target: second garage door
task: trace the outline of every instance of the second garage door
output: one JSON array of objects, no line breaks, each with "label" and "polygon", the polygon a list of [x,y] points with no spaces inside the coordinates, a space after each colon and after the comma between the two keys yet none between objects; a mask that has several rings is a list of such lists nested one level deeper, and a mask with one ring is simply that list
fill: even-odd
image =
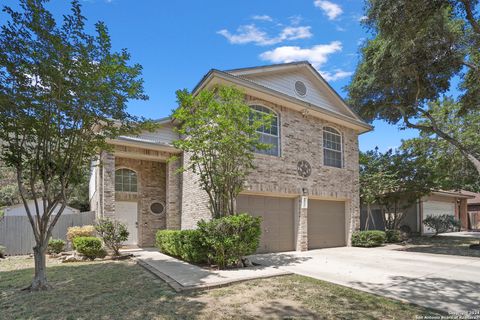
[{"label": "second garage door", "polygon": [[237,199],[237,212],[247,212],[254,216],[258,216],[262,217],[262,232],[259,249],[256,251],[260,253],[271,252],[292,251],[295,249],[294,242],[294,204],[293,199],[285,198],[246,195],[240,195]]},{"label": "second garage door", "polygon": [[308,206],[308,249],[314,249],[321,248],[345,246],[345,206],[344,202],[315,200],[309,199]]},{"label": "second garage door", "polygon": [[[448,215],[455,216],[455,203],[451,202],[431,201],[423,202],[423,219],[429,216],[438,216],[447,214]],[[425,234],[430,234],[434,233],[434,230],[422,224],[422,232]]]}]

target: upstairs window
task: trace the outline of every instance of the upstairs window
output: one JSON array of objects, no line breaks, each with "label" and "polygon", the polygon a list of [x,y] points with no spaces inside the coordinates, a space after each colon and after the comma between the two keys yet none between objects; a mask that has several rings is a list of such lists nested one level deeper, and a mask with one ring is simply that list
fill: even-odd
[{"label": "upstairs window", "polygon": [[115,171],[115,191],[124,192],[137,192],[137,174],[133,170],[127,169],[119,169]]},{"label": "upstairs window", "polygon": [[263,126],[257,129],[257,133],[259,133],[259,141],[262,143],[269,144],[271,148],[264,150],[255,150],[256,153],[266,154],[268,155],[279,156],[279,150],[280,152],[279,143],[279,122],[278,115],[272,110],[266,107],[258,105],[254,105],[250,107],[252,112],[251,117],[259,116],[263,116],[266,114],[271,115],[271,122],[269,127]]},{"label": "upstairs window", "polygon": [[324,165],[333,167],[342,168],[343,149],[342,144],[342,137],[340,133],[336,129],[329,127],[325,127],[323,130],[323,145]]}]

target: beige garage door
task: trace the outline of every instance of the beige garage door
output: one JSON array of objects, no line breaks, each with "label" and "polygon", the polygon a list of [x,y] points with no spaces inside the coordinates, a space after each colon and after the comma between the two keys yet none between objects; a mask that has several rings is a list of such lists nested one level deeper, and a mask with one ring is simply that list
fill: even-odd
[{"label": "beige garage door", "polygon": [[345,202],[316,200],[309,199],[308,206],[308,248],[312,249],[345,246]]},{"label": "beige garage door", "polygon": [[261,196],[240,195],[237,199],[237,212],[247,212],[254,216],[262,216],[262,232],[260,244],[258,251],[259,253],[272,252],[290,251],[294,250],[294,204],[293,199]]}]

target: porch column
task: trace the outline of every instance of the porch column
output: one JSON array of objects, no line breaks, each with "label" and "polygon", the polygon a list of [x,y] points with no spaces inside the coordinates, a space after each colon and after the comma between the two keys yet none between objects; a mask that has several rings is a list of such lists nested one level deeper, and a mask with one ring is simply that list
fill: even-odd
[{"label": "porch column", "polygon": [[102,156],[102,160],[103,194],[102,216],[105,217],[114,218],[115,210],[115,156],[111,153],[103,152]]},{"label": "porch column", "polygon": [[180,229],[181,225],[181,174],[177,172],[181,165],[181,159],[177,159],[172,161],[168,161],[166,165],[166,229]]},{"label": "porch column", "polygon": [[304,251],[308,250],[308,208],[302,208],[302,196],[300,196],[295,199],[294,203],[295,207],[294,206],[295,214],[295,227],[296,225],[295,234],[295,243],[296,251]]},{"label": "porch column", "polygon": [[469,229],[468,222],[468,216],[467,199],[461,199],[459,205],[459,217],[461,225],[461,227],[460,227],[462,231],[467,230]]}]

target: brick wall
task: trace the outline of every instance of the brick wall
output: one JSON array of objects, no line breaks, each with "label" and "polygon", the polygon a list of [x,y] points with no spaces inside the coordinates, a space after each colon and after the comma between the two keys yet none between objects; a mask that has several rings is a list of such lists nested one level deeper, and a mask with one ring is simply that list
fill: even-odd
[{"label": "brick wall", "polygon": [[150,205],[154,202],[159,201],[165,205],[166,201],[166,163],[117,157],[115,160],[115,169],[126,168],[133,170],[137,173],[138,185],[138,190],[137,194],[126,193],[122,192],[116,192],[115,201],[138,201],[138,242],[139,246],[153,246],[155,242],[155,234],[157,230],[166,228],[166,214],[155,215],[150,210]]},{"label": "brick wall", "polygon": [[[190,170],[188,170],[183,172],[182,177],[182,203],[181,210],[182,214],[181,223],[181,229],[192,229],[196,228],[197,222],[202,219],[211,219],[211,214],[208,208],[208,196],[199,186],[199,177]],[[187,167],[190,156],[186,152],[183,157],[183,168]]]},{"label": "brick wall", "polygon": [[[306,189],[311,198],[345,200],[347,230],[348,240],[353,230],[358,230],[360,225],[359,204],[358,134],[354,130],[334,124],[312,116],[304,116],[299,112],[249,96],[247,99],[251,105],[257,103],[268,107],[276,111],[280,117],[280,134],[281,156],[257,155],[255,161],[257,168],[248,178],[245,191],[252,193],[271,194],[289,194],[293,196],[298,196],[302,194],[302,190]],[[207,208],[207,197],[205,193],[198,189],[198,178],[190,172],[185,172],[183,178],[182,229],[194,228],[197,221],[202,218],[208,218],[210,214]],[[344,168],[339,168],[328,167],[323,165],[323,127],[329,125],[341,132],[343,139],[343,146]],[[305,239],[306,235],[306,224],[303,210],[299,209],[296,214],[301,214],[295,219],[301,224],[297,226],[297,249],[306,249]],[[302,178],[297,173],[297,162],[304,159],[309,162],[312,168],[312,172],[309,178]],[[186,156],[184,162],[189,160]]]}]

